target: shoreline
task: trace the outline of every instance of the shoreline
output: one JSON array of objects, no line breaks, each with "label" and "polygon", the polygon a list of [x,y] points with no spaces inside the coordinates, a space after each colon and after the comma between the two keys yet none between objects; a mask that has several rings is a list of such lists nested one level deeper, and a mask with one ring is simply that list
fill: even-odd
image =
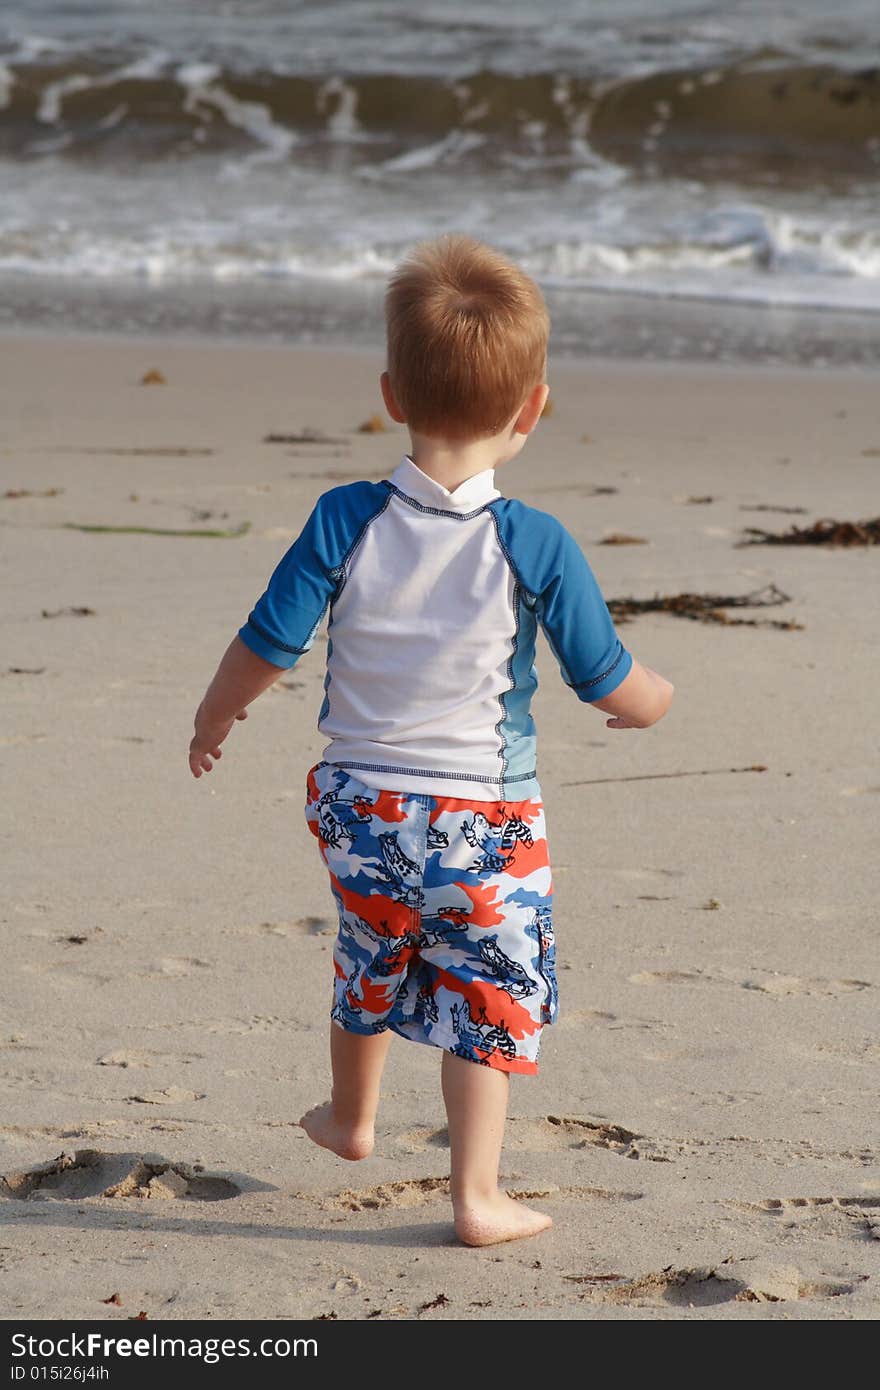
[{"label": "shoreline", "polygon": [[[8,339],[13,334],[67,337],[72,334],[111,339],[171,340],[196,345],[222,342],[252,346],[320,347],[338,351],[382,348],[384,282],[287,282],[150,284],[111,280],[78,286],[59,278],[0,277],[0,335]],[[570,291],[544,290],[551,317],[551,354],[565,361],[707,363],[721,367],[759,363],[813,369],[880,370],[880,314],[835,309],[749,303],[580,288]]]},{"label": "shoreline", "polygon": [[[75,327],[61,329],[48,325],[0,324],[0,345],[42,343],[51,349],[53,345],[76,344],[99,349],[103,343],[157,355],[165,351],[183,351],[306,356],[313,355],[323,359],[346,357],[363,362],[384,359],[384,342],[360,343],[312,342],[240,335],[221,337],[195,333],[144,332],[133,329],[104,330]],[[776,360],[758,361],[673,358],[579,355],[553,352],[552,339],[548,359],[550,373],[579,374],[586,367],[603,374],[655,377],[691,375],[715,378],[728,376],[743,380],[767,376],[802,382],[807,373],[843,383],[853,380],[880,380],[880,363],[797,363]],[[380,399],[376,411],[383,411]]]}]

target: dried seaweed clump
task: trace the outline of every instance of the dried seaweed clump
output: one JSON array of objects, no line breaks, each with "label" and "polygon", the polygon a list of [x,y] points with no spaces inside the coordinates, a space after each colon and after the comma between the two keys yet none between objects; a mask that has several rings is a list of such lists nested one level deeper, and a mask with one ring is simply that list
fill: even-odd
[{"label": "dried seaweed clump", "polygon": [[748,594],[732,596],[686,593],[668,596],[655,595],[652,599],[639,600],[631,598],[609,600],[607,605],[613,618],[621,624],[642,613],[663,612],[696,621],[719,623],[727,625],[769,626],[784,630],[802,630],[803,625],[792,620],[782,620],[747,618],[731,618],[724,610],[728,608],[757,608],[781,605],[791,600],[774,583]]},{"label": "dried seaweed clump", "polygon": [[772,532],[757,528],[746,528],[746,535],[752,538],[738,542],[739,546],[759,544],[792,545],[826,545],[838,547],[866,546],[880,544],[880,517],[857,522],[841,521],[829,518],[820,519],[808,527],[791,526],[786,532]]}]

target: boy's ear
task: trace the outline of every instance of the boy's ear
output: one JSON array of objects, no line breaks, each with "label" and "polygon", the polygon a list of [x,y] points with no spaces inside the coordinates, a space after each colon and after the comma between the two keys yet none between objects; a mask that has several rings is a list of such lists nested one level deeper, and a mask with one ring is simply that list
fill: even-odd
[{"label": "boy's ear", "polygon": [[514,424],[514,432],[524,434],[531,433],[540,418],[549,395],[549,384],[543,383],[535,387],[529,395],[520,412]]},{"label": "boy's ear", "polygon": [[405,424],[406,420],[393,394],[388,371],[384,371],[380,377],[380,386],[384,402],[387,410],[392,419],[401,424]]}]

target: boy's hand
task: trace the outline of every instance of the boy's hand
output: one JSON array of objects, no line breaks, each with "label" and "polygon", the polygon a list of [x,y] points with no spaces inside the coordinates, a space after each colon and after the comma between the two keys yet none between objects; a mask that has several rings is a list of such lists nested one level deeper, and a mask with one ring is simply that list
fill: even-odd
[{"label": "boy's hand", "polygon": [[674,693],[674,688],[668,680],[633,659],[631,670],[615,691],[603,699],[592,702],[595,707],[612,716],[605,721],[608,729],[641,729],[651,726],[664,716],[668,709]]},{"label": "boy's hand", "polygon": [[243,709],[231,719],[212,723],[205,718],[201,704],[194,720],[195,733],[189,747],[189,766],[194,777],[199,778],[203,771],[211,771],[213,766],[211,759],[219,760],[221,756],[220,744],[225,740],[235,722],[247,719],[247,710]]}]

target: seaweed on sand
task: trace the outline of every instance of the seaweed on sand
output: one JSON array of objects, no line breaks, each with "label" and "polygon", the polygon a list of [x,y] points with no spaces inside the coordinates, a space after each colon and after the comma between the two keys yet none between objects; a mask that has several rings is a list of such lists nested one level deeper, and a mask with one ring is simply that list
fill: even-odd
[{"label": "seaweed on sand", "polygon": [[791,598],[771,583],[763,588],[744,595],[727,595],[686,593],[664,596],[656,595],[650,599],[621,598],[609,600],[607,605],[612,616],[618,623],[625,623],[638,614],[653,612],[663,612],[696,621],[718,623],[727,625],[769,626],[785,630],[802,630],[803,625],[792,620],[782,620],[729,617],[724,610],[728,608],[758,608],[776,606],[789,602]]},{"label": "seaweed on sand", "polygon": [[738,546],[761,544],[790,545],[827,545],[836,547],[865,546],[880,544],[880,516],[872,519],[854,522],[823,518],[818,520],[810,526],[801,528],[793,525],[787,532],[772,532],[757,528],[746,528],[746,535],[751,538],[738,542]]}]

